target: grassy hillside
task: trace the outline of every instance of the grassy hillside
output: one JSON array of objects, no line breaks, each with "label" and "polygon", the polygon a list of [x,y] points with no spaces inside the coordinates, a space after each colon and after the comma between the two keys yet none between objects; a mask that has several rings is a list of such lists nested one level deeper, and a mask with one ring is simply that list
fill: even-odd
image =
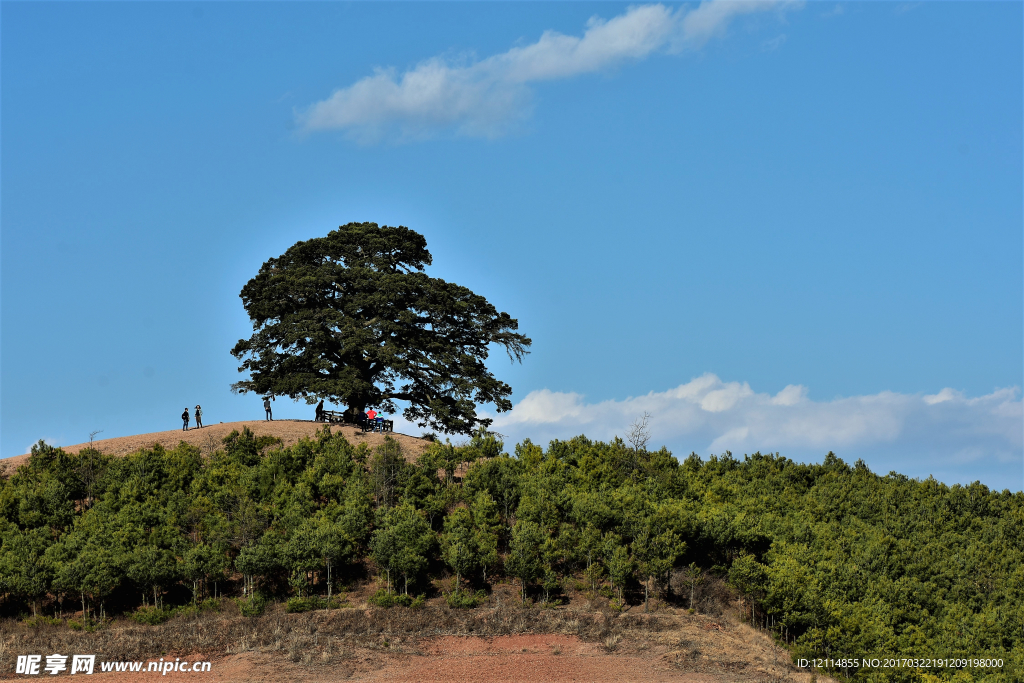
[{"label": "grassy hillside", "polygon": [[[410,604],[434,590],[431,580],[450,573],[448,604],[472,609],[499,579],[516,581],[519,602],[555,605],[572,589],[604,594],[614,609],[672,603],[686,608],[703,585],[718,576],[732,584],[750,621],[788,645],[794,658],[844,660],[824,667],[860,680],[1021,680],[1024,670],[1024,495],[872,474],[861,462],[850,467],[830,454],[821,465],[801,465],[776,456],[685,458],[578,438],[541,448],[526,440],[507,455],[495,437],[480,433],[464,447],[435,443],[414,463],[408,463],[398,442],[354,446],[341,435],[322,433],[283,449],[245,430],[231,434],[207,458],[187,443],[168,451],[159,446],[116,459],[85,448],[75,455],[40,445],[18,471],[0,483],[0,572],[7,614],[81,611],[88,624],[120,612],[157,622],[177,606],[219,595],[238,596],[243,614],[260,612],[267,600],[289,600],[293,609],[325,608],[338,588],[360,578],[380,578],[376,604]],[[874,658],[1002,659],[1002,667],[961,666],[959,662],[912,662],[882,670],[863,663]]]}]

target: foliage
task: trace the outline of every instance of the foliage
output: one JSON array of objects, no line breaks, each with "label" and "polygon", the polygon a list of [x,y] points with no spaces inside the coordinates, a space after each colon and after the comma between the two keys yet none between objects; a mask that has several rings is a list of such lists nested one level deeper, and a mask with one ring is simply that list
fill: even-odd
[{"label": "foliage", "polygon": [[500,413],[511,409],[511,387],[495,378],[484,365],[491,344],[503,347],[511,359],[521,361],[532,341],[517,331],[517,321],[465,287],[427,276],[423,269],[433,261],[422,235],[404,227],[377,226],[373,223],[349,223],[323,237],[298,242],[279,257],[268,260],[239,294],[255,330],[248,340],[240,340],[231,351],[251,377],[232,385],[235,391],[288,396],[312,404],[322,399],[347,405],[352,416],[370,406],[395,413],[395,399],[410,403],[403,415],[417,424],[450,433],[471,433],[478,425],[489,426],[491,419],[477,417],[475,405],[492,402]]},{"label": "foliage", "polygon": [[23,623],[27,626],[32,627],[36,627],[46,625],[58,626],[64,624],[61,619],[55,617],[51,617],[43,614],[39,614],[25,619]]},{"label": "foliage", "polygon": [[543,567],[540,548],[544,540],[543,530],[535,522],[520,520],[513,526],[509,555],[505,563],[506,569],[510,576],[520,579],[522,600],[526,601],[528,584],[543,574]]},{"label": "foliage", "polygon": [[195,615],[205,611],[219,611],[221,607],[219,600],[209,599],[199,602],[194,602],[174,607],[141,606],[128,616],[137,623],[153,625],[163,623],[176,615]]},{"label": "foliage", "polygon": [[474,592],[452,592],[446,596],[446,602],[449,607],[459,609],[475,608],[487,602],[487,593],[481,589]]},{"label": "foliage", "polygon": [[266,598],[259,593],[255,593],[249,597],[237,599],[240,612],[243,616],[250,617],[260,616],[266,609],[268,602]]},{"label": "foliage", "polygon": [[455,572],[455,594],[459,592],[460,577],[468,574],[479,565],[479,553],[473,532],[473,520],[471,512],[467,508],[458,507],[444,519],[444,531],[441,536],[442,557],[447,565]]},{"label": "foliage", "polygon": [[[29,461],[0,484],[0,610],[41,620],[72,614],[67,627],[93,629],[110,612],[148,623],[217,603],[213,596],[237,597],[243,614],[258,615],[270,599],[287,600],[290,612],[338,604],[331,590],[379,573],[383,585],[370,604],[421,606],[426,598],[408,591],[452,570],[456,588],[444,599],[458,608],[478,605],[492,579],[516,581],[523,597],[554,604],[563,585],[577,584],[624,610],[643,602],[668,601],[703,612],[705,591],[728,578],[750,623],[771,633],[797,657],[834,659],[936,656],[1004,659],[1003,671],[932,669],[935,680],[1022,680],[1024,646],[1024,494],[871,473],[862,463],[847,465],[831,454],[820,464],[799,464],[775,455],[676,458],[617,440],[604,444],[583,438],[551,442],[546,449],[524,440],[508,456],[495,436],[482,431],[466,444],[437,443],[414,465],[390,445],[374,451],[353,445],[327,428],[287,449],[242,430],[205,459],[191,446],[147,449],[117,460],[36,445]],[[917,680],[924,671],[887,671],[888,681]],[[872,680],[870,669],[835,671],[861,681]],[[473,463],[460,479],[460,464]]]},{"label": "foliage", "polygon": [[155,607],[141,607],[129,616],[136,623],[153,625],[162,623],[171,618],[174,614],[174,610]]},{"label": "foliage", "polygon": [[388,608],[395,606],[402,606],[417,609],[422,608],[426,600],[425,594],[421,594],[414,597],[408,594],[398,594],[392,593],[384,588],[380,588],[372,597],[368,598],[368,603],[379,607]]},{"label": "foliage", "polygon": [[427,554],[433,545],[435,536],[421,513],[408,503],[404,503],[398,507],[382,511],[379,515],[378,527],[373,533],[371,544],[372,558],[388,575],[388,591],[390,592],[392,574],[400,574],[404,579],[404,587],[403,594],[408,594],[408,586],[410,579],[414,580],[425,569],[428,562]]},{"label": "foliage", "polygon": [[301,613],[315,610],[332,609],[336,609],[346,605],[343,602],[336,599],[330,599],[319,596],[310,596],[308,597],[293,597],[288,599],[286,603],[286,612],[291,613]]}]

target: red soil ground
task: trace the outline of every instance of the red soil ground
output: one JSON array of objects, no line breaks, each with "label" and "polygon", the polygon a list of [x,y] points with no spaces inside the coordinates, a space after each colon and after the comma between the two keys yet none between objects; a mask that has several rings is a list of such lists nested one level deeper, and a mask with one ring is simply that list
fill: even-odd
[{"label": "red soil ground", "polygon": [[[526,683],[615,682],[662,683],[671,681],[685,683],[811,683],[810,673],[795,670],[786,662],[787,656],[780,652],[778,665],[765,661],[753,661],[754,668],[743,666],[741,671],[701,671],[679,666],[674,653],[656,645],[638,647],[624,641],[620,652],[609,652],[599,644],[584,642],[575,636],[557,634],[539,635],[527,634],[491,637],[444,636],[420,640],[416,652],[391,653],[362,649],[348,652],[345,659],[307,663],[293,662],[278,653],[246,652],[224,656],[187,657],[188,662],[203,659],[212,662],[211,671],[202,673],[169,672],[166,680],[193,680],[208,683],[232,683],[248,681],[322,683],[353,681],[408,683]],[[156,673],[103,673],[97,670],[88,680],[98,683],[132,683],[155,680]],[[744,626],[739,636],[750,641],[742,654],[751,655],[754,649],[774,648],[763,634]],[[819,675],[817,680],[825,683],[831,679]],[[24,678],[8,674],[0,678]]]},{"label": "red soil ground", "polygon": [[[648,615],[637,605],[621,614],[607,610],[603,600],[547,610],[508,608],[515,586],[498,585],[489,607],[451,612],[436,598],[422,611],[371,608],[353,593],[349,609],[286,615],[280,604],[258,619],[244,619],[229,601],[222,612],[146,627],[122,619],[92,634],[56,626],[35,626],[13,621],[0,622],[0,679],[23,678],[12,673],[17,653],[120,653],[100,660],[116,659],[210,661],[210,672],[169,672],[167,680],[193,680],[213,683],[264,681],[268,683],[366,681],[479,683],[617,681],[644,683],[812,683],[811,673],[792,666],[788,653],[763,632],[738,621],[743,607],[737,603],[719,616],[692,614],[685,610],[660,604]],[[90,680],[100,683],[153,681],[158,673],[101,672],[98,664]],[[482,635],[488,629],[499,630],[510,624],[512,633]],[[836,683],[832,679],[819,675],[820,683]]]}]

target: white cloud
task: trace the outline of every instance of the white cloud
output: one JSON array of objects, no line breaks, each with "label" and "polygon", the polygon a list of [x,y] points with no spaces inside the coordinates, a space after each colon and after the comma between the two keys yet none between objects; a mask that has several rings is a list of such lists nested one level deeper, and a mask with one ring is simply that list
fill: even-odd
[{"label": "white cloud", "polygon": [[537,42],[477,61],[459,64],[436,56],[400,74],[395,68],[378,68],[373,74],[337,91],[297,115],[300,127],[307,131],[336,129],[344,131],[353,139],[372,143],[388,136],[397,139],[424,138],[446,129],[468,136],[496,137],[505,133],[530,115],[532,96],[528,84],[572,77],[604,70],[629,62],[642,60],[656,52],[670,52],[699,47],[712,38],[723,34],[734,16],[795,5],[791,2],[710,0],[692,10],[674,9],[658,4],[635,6],[609,20],[591,17],[581,38],[546,30]]},{"label": "white cloud", "polygon": [[800,385],[787,385],[784,389],[779,392],[771,400],[774,405],[793,406],[803,401],[807,400],[807,388]]},{"label": "white cloud", "polygon": [[933,405],[960,398],[962,398],[962,394],[950,388],[944,388],[939,393],[932,395],[927,395],[923,396],[923,400],[929,405]]},{"label": "white cloud", "polygon": [[[724,382],[714,374],[705,374],[673,389],[617,401],[586,403],[583,395],[542,390],[532,392],[515,405],[511,412],[495,416],[494,428],[516,440],[529,437],[539,442],[553,438],[568,438],[583,433],[592,438],[606,440],[625,433],[630,423],[645,411],[651,414],[652,443],[667,444],[674,450],[722,453],[780,452],[784,455],[822,455],[830,449],[849,459],[876,454],[872,467],[885,472],[898,467],[912,470],[914,457],[929,471],[948,471],[959,480],[973,480],[970,471],[954,472],[958,466],[984,461],[1012,472],[1015,462],[1018,481],[1024,452],[1024,409],[1018,388],[1005,388],[972,399],[948,387],[933,395],[907,394],[886,391],[876,394],[815,401],[808,398],[807,388],[791,384],[774,395],[755,392],[747,383]],[[1007,485],[1019,489],[1019,482]]]},{"label": "white cloud", "polygon": [[703,2],[694,10],[684,15],[681,20],[683,32],[682,39],[691,44],[700,45],[715,37],[721,36],[727,28],[730,21],[737,16],[771,9],[775,3],[755,1],[731,0],[720,0],[709,2]]}]

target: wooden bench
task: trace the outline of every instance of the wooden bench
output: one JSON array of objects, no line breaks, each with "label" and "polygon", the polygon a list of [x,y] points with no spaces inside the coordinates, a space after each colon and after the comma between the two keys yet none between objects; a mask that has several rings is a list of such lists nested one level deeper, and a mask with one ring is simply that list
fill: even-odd
[{"label": "wooden bench", "polygon": [[[364,417],[356,423],[364,432],[372,431],[393,432],[393,420],[368,420]],[[341,424],[346,422],[344,412],[338,411],[323,410],[321,414],[321,421],[331,423],[337,423]]]},{"label": "wooden bench", "polygon": [[372,420],[364,419],[358,423],[363,432],[372,431],[393,432],[393,420]]}]

